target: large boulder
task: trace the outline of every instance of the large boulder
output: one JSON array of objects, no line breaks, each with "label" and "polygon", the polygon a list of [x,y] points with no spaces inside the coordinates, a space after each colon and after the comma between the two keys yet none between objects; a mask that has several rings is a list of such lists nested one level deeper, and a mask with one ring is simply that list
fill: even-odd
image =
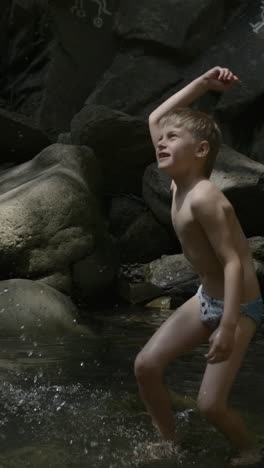
[{"label": "large boulder", "polygon": [[149,109],[153,107],[153,103],[166,98],[166,90],[173,87],[182,80],[183,74],[182,70],[166,56],[152,53],[148,53],[141,47],[130,49],[118,53],[98,84],[86,101],[86,105],[104,105],[116,110],[139,116],[146,117]]},{"label": "large boulder", "polygon": [[92,334],[87,327],[82,326],[78,324],[79,314],[76,307],[68,297],[52,288],[37,281],[33,281],[22,279],[11,279],[13,280],[0,281],[0,336],[20,336],[23,340],[41,335],[56,336],[60,334],[79,333]]},{"label": "large boulder", "polygon": [[114,16],[117,6],[115,0],[107,0],[106,7],[96,1],[83,2],[83,7],[75,8],[76,0],[64,0],[62,4],[40,0],[9,0],[10,8],[12,13],[8,16],[4,14],[5,22],[4,28],[8,29],[8,44],[6,56],[2,68],[1,93],[5,99],[8,109],[30,116],[55,140],[58,133],[67,130],[71,119],[93,89],[101,75],[111,63],[116,47],[116,42],[112,30]]},{"label": "large boulder", "polygon": [[204,50],[220,30],[225,17],[225,2],[220,2],[217,0],[205,0],[198,2],[195,0],[188,1],[184,0],[165,0],[161,3],[160,0],[144,0],[131,2],[130,0],[121,0],[116,20],[115,29],[119,36],[124,39],[145,41],[146,42],[173,49],[177,58],[194,57]]},{"label": "large boulder", "polygon": [[0,141],[1,161],[10,161],[23,162],[31,159],[43,149],[50,144],[50,140],[41,129],[37,127],[35,123],[29,118],[19,114],[0,109],[0,126],[1,130],[0,137]]},{"label": "large boulder", "polygon": [[[45,279],[46,283],[68,293],[78,287],[78,280],[73,271],[74,265],[92,256],[92,265],[87,264],[87,269],[93,268],[93,275],[98,277],[98,282],[103,288],[115,275],[116,261],[113,249],[109,249],[110,240],[101,213],[99,199],[102,189],[101,173],[99,165],[92,151],[86,147],[80,147],[56,144],[45,149],[31,161],[6,171],[0,175],[0,236],[1,240],[0,251],[0,275],[5,278],[21,277],[19,278]],[[106,268],[98,273],[94,268],[97,256],[100,256],[100,270],[103,259]],[[86,291],[88,295],[98,292],[98,283],[96,289],[91,288]],[[84,268],[83,275],[87,273]]]},{"label": "large boulder", "polygon": [[[216,184],[224,193],[233,205],[235,209],[244,231],[248,237],[264,234],[264,224],[262,218],[257,210],[252,208],[264,205],[264,165],[252,160],[244,155],[225,145],[222,145],[211,178],[212,182]],[[166,226],[171,227],[170,207],[171,201],[171,195],[169,189],[170,185],[170,181],[169,177],[159,171],[156,163],[149,166],[145,171],[143,183],[143,196],[146,203],[159,221]]]},{"label": "large boulder", "polygon": [[78,145],[86,145],[92,148],[100,160],[104,178],[104,192],[113,194],[122,193],[126,193],[141,194],[142,188],[142,177],[145,169],[150,162],[154,160],[155,156],[150,137],[147,123],[138,118],[132,117],[124,113],[110,109],[104,106],[90,106],[86,105],[82,109],[74,118],[71,123],[71,135],[73,144]]}]

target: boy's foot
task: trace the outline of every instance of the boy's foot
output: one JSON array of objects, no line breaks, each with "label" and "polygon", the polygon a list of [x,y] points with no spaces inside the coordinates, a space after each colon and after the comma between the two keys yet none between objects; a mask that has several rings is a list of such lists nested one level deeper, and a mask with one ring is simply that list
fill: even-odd
[{"label": "boy's foot", "polygon": [[232,459],[231,462],[231,466],[242,466],[255,465],[255,464],[260,462],[263,458],[263,456],[261,448],[256,448],[254,449],[241,451],[239,456]]},{"label": "boy's foot", "polygon": [[134,454],[139,461],[143,462],[176,456],[179,458],[183,458],[183,453],[180,446],[176,442],[170,441],[161,441],[154,443],[140,443],[134,450]]}]

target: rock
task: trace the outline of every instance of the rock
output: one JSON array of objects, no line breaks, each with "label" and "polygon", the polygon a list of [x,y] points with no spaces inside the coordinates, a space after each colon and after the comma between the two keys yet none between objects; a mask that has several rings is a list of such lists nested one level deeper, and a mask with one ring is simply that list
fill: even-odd
[{"label": "rock", "polygon": [[168,89],[174,87],[182,78],[182,71],[168,57],[161,55],[156,55],[147,54],[143,48],[130,49],[117,54],[110,67],[86,101],[86,106],[97,105],[103,105],[133,115],[147,117],[150,110],[146,112],[149,108],[153,109],[161,99],[165,99],[164,95]]},{"label": "rock", "polygon": [[155,298],[162,296],[171,296],[175,299],[171,306],[179,305],[194,294],[197,290],[199,283],[198,276],[182,254],[164,256],[147,264],[139,265],[125,265],[120,269],[119,280],[119,292],[122,297],[132,303],[143,303]]},{"label": "rock", "polygon": [[43,149],[50,144],[50,140],[41,129],[37,127],[35,123],[29,118],[15,113],[0,109],[0,124],[1,130],[0,139],[1,161],[15,161],[20,163],[31,159]]},{"label": "rock", "polygon": [[[110,241],[100,209],[99,199],[102,189],[100,167],[92,151],[85,147],[78,147],[66,145],[56,144],[47,148],[31,161],[11,169],[0,175],[0,226],[1,245],[0,250],[1,268],[0,273],[2,277],[17,277],[37,279],[53,277],[53,284],[59,285],[59,282],[54,280],[58,274],[66,275],[67,280],[62,289],[66,292],[66,285],[75,284],[76,279],[72,269],[82,261],[86,261],[91,254],[93,269],[100,256],[100,268],[103,261],[107,268],[107,278],[114,278],[116,261],[111,248],[112,256],[111,265],[109,262],[111,255],[105,251],[105,244]],[[106,282],[104,275],[101,275],[104,287]],[[91,273],[82,268],[83,274]]]},{"label": "rock", "polygon": [[176,250],[173,244],[177,244],[176,238],[175,234],[172,238],[161,224],[160,225],[149,210],[142,213],[128,228],[124,234],[116,239],[116,243],[120,254],[120,261],[123,263],[143,263],[151,261],[161,256],[161,255],[170,253]]},{"label": "rock", "polygon": [[0,335],[5,337],[12,336],[30,337],[31,338],[41,335],[54,335],[74,333],[79,333],[92,334],[86,327],[78,325],[79,314],[77,309],[69,298],[52,288],[38,282],[22,279],[11,279],[13,280],[0,281],[0,314],[1,318],[0,323]]},{"label": "rock", "polygon": [[113,196],[110,201],[109,205],[108,214],[108,219],[109,231],[113,236],[118,237],[122,236],[126,232],[129,227],[140,215],[146,211],[146,206],[142,198],[128,194],[120,194],[122,195]]},{"label": "rock", "polygon": [[[83,2],[83,15],[78,17],[78,9],[74,10],[75,0],[65,0],[62,5],[42,0],[10,0],[12,12],[7,25],[9,42],[7,62],[3,70],[4,84],[1,88],[1,92],[7,100],[8,108],[32,117],[49,135],[55,141],[58,133],[68,130],[70,121],[95,86],[100,76],[111,63],[116,46],[116,41],[112,32],[112,26],[115,12],[117,7],[115,0],[107,0],[107,8],[103,8],[98,2]],[[86,46],[93,43],[92,47]]]},{"label": "rock", "polygon": [[210,43],[219,31],[223,23],[225,15],[225,2],[219,2],[216,0],[205,0],[199,3],[195,0],[186,2],[185,0],[165,0],[161,2],[158,0],[143,0],[140,2],[132,2],[129,0],[121,0],[115,25],[115,30],[122,39],[142,41],[153,44],[173,49],[176,57],[186,60],[194,57],[204,50]]},{"label": "rock", "polygon": [[264,164],[264,126],[262,125],[258,127],[254,133],[253,138],[253,142],[251,150],[250,157],[256,161],[260,162],[260,163]]},{"label": "rock", "polygon": [[153,213],[157,220],[163,225],[173,230],[171,219],[171,207],[172,195],[170,189],[171,182],[171,178],[166,174],[158,169],[156,162],[148,166],[144,172],[143,181],[143,197],[146,204],[150,209]]},{"label": "rock", "polygon": [[92,148],[97,156],[100,160],[104,177],[104,189],[105,193],[118,194],[123,193],[140,195],[142,191],[142,176],[147,165],[154,160],[155,156],[150,137],[147,123],[139,119],[130,116],[124,113],[112,110],[104,106],[85,106],[73,119],[71,125],[71,133],[73,145],[86,145]]},{"label": "rock", "polygon": [[[236,86],[221,94],[217,93],[218,99],[213,111],[223,126],[227,128],[232,137],[230,140],[226,140],[229,144],[249,156],[248,145],[252,134],[259,120],[263,107],[262,98],[264,90],[262,71],[264,65],[263,44],[263,26],[258,32],[254,26],[261,22],[261,13],[260,2],[243,1],[241,5],[241,13],[232,17],[218,35],[216,40],[189,66],[185,68],[183,81],[176,85],[176,91],[207,70],[217,65],[224,66],[231,69],[241,80]],[[245,67],[246,62],[249,66]]]},{"label": "rock", "polygon": [[253,255],[254,263],[259,281],[263,298],[264,300],[264,237],[258,236],[253,237],[248,239],[251,250]]},{"label": "rock", "polygon": [[[264,224],[262,219],[257,210],[252,209],[253,206],[262,206],[264,203],[264,165],[254,161],[226,145],[222,145],[216,161],[215,168],[212,174],[211,179],[224,193],[233,205],[246,235],[248,237],[264,234]],[[167,226],[171,226],[170,212],[171,196],[169,192],[170,181],[168,176],[159,172],[156,163],[149,166],[145,172],[143,182],[143,196],[146,203],[159,221],[161,223]]]}]

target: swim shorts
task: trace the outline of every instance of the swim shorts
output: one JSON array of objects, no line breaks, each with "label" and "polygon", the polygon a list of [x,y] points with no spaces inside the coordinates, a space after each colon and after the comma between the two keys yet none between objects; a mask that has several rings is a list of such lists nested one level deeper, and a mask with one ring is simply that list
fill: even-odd
[{"label": "swim shorts", "polygon": [[[200,285],[196,294],[199,298],[200,302],[200,311],[201,321],[207,326],[214,331],[218,327],[222,316],[224,311],[224,301],[216,299],[207,295],[204,291],[202,285]],[[240,310],[242,314],[253,319],[256,323],[257,327],[261,326],[262,319],[262,315],[264,312],[264,304],[261,296],[255,300],[250,301],[246,302],[240,304]]]}]

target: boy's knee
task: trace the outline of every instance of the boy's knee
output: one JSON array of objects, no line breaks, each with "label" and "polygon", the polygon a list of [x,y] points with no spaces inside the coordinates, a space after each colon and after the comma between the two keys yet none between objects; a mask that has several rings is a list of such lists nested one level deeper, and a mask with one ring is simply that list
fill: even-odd
[{"label": "boy's knee", "polygon": [[162,372],[162,371],[155,358],[149,354],[144,352],[140,352],[142,353],[139,353],[135,360],[134,367],[134,369],[135,375],[138,381],[140,381],[154,377],[159,376]]},{"label": "boy's knee", "polygon": [[214,422],[218,420],[223,415],[224,407],[223,405],[219,404],[219,402],[212,400],[211,400],[205,396],[206,397],[198,397],[197,404],[197,406],[201,414],[209,421],[213,423]]}]

